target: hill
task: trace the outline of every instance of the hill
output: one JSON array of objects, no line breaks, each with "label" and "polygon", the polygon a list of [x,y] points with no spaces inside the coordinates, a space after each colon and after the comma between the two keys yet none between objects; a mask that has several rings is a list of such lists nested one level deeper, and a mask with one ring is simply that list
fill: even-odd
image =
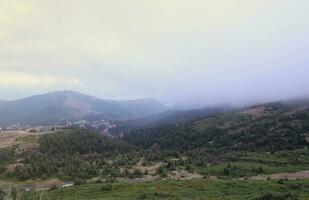
[{"label": "hill", "polygon": [[191,121],[207,117],[211,115],[216,115],[220,113],[226,112],[231,110],[231,107],[226,105],[220,105],[222,106],[207,107],[189,110],[181,111],[168,114],[170,115],[163,116],[155,120],[149,124],[150,126],[155,127],[155,126],[171,124],[176,123],[181,123],[189,121]]},{"label": "hill", "polygon": [[[309,176],[308,144],[309,130],[309,101],[304,100],[281,102],[259,105],[244,109],[214,114],[194,120],[147,128],[132,130],[121,138],[109,137],[85,130],[73,129],[64,129],[59,132],[46,134],[36,133],[2,133],[0,143],[0,179],[4,180],[4,185],[16,184],[19,191],[24,192],[25,185],[35,191],[26,194],[36,195],[36,190],[44,190],[44,195],[51,195],[56,199],[61,199],[65,196],[71,197],[70,191],[81,191],[91,194],[93,198],[101,197],[105,198],[122,193],[123,197],[131,196],[134,200],[140,192],[140,185],[150,183],[155,188],[161,184],[160,180],[166,181],[166,187],[159,187],[160,191],[169,192],[173,195],[177,195],[171,187],[183,188],[180,186],[187,181],[193,184],[190,192],[182,194],[189,198],[202,197],[206,194],[211,196],[210,188],[201,190],[200,185],[206,183],[218,185],[216,191],[225,186],[230,189],[231,184],[253,184],[259,187],[254,199],[290,199],[296,195],[302,195]],[[260,194],[261,186],[267,184],[280,188],[287,187],[275,194]],[[158,195],[153,191],[143,187],[144,192],[151,200]],[[136,192],[132,193],[125,189],[121,192],[119,184],[128,185]],[[249,187],[237,199],[252,199],[247,197]],[[73,184],[71,190],[61,188],[69,182]],[[204,191],[200,196],[196,196],[196,191]],[[297,185],[288,185],[295,183],[290,179],[297,179]],[[8,191],[13,190],[8,187],[2,187]],[[97,190],[97,197],[93,192]],[[227,195],[232,198],[233,193]],[[176,200],[181,196],[174,196]],[[87,194],[85,198],[91,197]]]},{"label": "hill", "polygon": [[171,124],[182,123],[199,119],[204,118],[211,115],[214,115],[232,110],[229,106],[217,106],[213,107],[206,107],[197,109],[189,110],[181,111],[183,110],[167,110],[167,111],[152,115],[147,116],[143,118],[123,121],[114,122],[118,125],[112,131],[117,133],[118,132],[125,132],[136,129],[141,128],[147,128],[161,126]]},{"label": "hill", "polygon": [[169,125],[141,129],[132,131],[125,136],[125,140],[135,145],[145,148],[156,148],[168,150],[185,151],[201,148],[206,148],[210,150],[219,151],[238,150],[257,151],[261,150],[268,151],[272,151],[301,148],[308,145],[309,129],[309,101],[302,101],[278,102],[256,106],[241,110],[229,112],[208,117],[202,119],[184,123],[169,124]]},{"label": "hill", "polygon": [[18,100],[5,102],[0,104],[0,125],[10,125],[15,123],[32,124],[30,125],[41,124],[49,124],[60,123],[66,121],[78,120],[93,116],[96,116],[104,119],[113,120],[120,120],[138,118],[165,111],[166,109],[162,104],[154,100],[149,99],[145,99],[130,101],[119,101],[105,100],[73,91],[59,91],[30,97]]}]

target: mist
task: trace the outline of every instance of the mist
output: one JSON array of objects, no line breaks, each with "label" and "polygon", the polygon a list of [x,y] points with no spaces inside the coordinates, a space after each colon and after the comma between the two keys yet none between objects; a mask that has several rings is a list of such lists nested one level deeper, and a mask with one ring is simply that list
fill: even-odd
[{"label": "mist", "polygon": [[308,95],[309,83],[309,56],[309,24],[308,1],[274,0],[247,1],[243,0],[221,0],[217,1],[203,0],[186,1],[182,0],[149,0],[113,1],[101,0],[85,1],[81,0],[53,1],[24,0],[18,1],[0,0],[0,99],[15,99],[56,90],[74,90],[102,98],[119,99],[154,98],[167,104],[180,103],[195,105],[212,105],[226,103],[237,105],[272,101]]}]

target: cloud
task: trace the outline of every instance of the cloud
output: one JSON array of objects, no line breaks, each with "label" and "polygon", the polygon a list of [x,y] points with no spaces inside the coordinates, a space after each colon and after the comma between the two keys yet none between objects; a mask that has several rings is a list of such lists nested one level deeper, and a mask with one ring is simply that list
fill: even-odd
[{"label": "cloud", "polygon": [[38,88],[53,89],[59,87],[59,86],[67,88],[68,87],[80,87],[82,86],[82,82],[77,78],[60,77],[46,76],[42,76],[26,73],[17,72],[11,71],[0,71],[0,87],[8,87],[31,88]]},{"label": "cloud", "polygon": [[12,85],[16,86],[27,87],[31,87],[43,85],[49,86],[55,83],[55,79],[54,79],[50,77],[39,77],[31,74],[27,74],[15,72],[10,72],[0,71],[0,86],[12,86]]},{"label": "cloud", "polygon": [[[132,0],[128,1],[118,0],[111,1],[105,0],[56,0],[52,1],[38,0],[0,0],[0,7],[0,82],[3,92],[5,87],[16,88],[28,87],[29,94],[45,90],[62,89],[75,89],[101,97],[122,98],[153,97],[168,101],[198,101],[209,102],[234,100],[241,98],[264,98],[269,97],[278,98],[303,93],[307,88],[299,89],[300,85],[309,85],[308,81],[303,78],[308,72],[309,25],[307,21],[309,15],[306,9],[309,5],[308,1],[300,0],[296,2],[288,0],[261,0],[257,1],[239,0]],[[283,90],[280,85],[289,85],[289,90]],[[15,93],[16,98],[25,95],[24,93]],[[266,81],[276,83],[267,85]],[[275,77],[272,82],[269,77]],[[263,90],[267,86],[267,92]]]}]

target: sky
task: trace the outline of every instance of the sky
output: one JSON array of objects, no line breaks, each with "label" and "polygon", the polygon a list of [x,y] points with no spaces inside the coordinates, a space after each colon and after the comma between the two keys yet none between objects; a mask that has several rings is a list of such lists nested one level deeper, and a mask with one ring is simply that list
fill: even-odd
[{"label": "sky", "polygon": [[14,99],[57,90],[75,90],[99,97],[113,99],[128,99],[152,97],[164,102],[180,102],[190,104],[205,104],[269,101],[305,95],[309,95],[309,0],[128,0],[0,0],[0,99]]}]

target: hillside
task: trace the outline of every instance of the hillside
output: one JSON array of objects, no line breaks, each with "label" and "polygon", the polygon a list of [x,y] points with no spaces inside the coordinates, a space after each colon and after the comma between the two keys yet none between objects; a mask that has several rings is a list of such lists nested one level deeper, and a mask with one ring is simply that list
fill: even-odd
[{"label": "hillside", "polygon": [[[30,197],[41,195],[53,199],[69,199],[79,190],[80,198],[143,199],[178,199],[185,196],[189,199],[208,197],[224,199],[299,199],[306,199],[309,193],[304,193],[308,187],[309,171],[309,152],[308,148],[309,126],[309,104],[307,100],[288,102],[279,102],[254,106],[249,108],[214,114],[194,120],[135,130],[130,131],[121,138],[111,138],[87,130],[71,129],[64,129],[60,132],[47,134],[22,132],[3,132],[0,136],[0,180],[0,187],[8,191],[12,191],[11,185],[15,185],[19,193],[23,194],[25,186],[33,190],[25,194]],[[71,188],[61,188],[68,183],[76,184]],[[232,190],[226,190],[237,184],[237,193]],[[185,190],[181,195],[176,191]],[[248,190],[252,195],[247,198]]]},{"label": "hillside", "polygon": [[162,104],[154,100],[149,100],[119,101],[103,100],[95,97],[72,91],[59,91],[30,97],[23,99],[12,101],[8,101],[0,104],[0,125],[10,125],[15,123],[34,124],[49,124],[60,123],[66,121],[78,120],[94,116],[105,119],[112,120],[118,120],[138,118],[165,111],[166,109]]},{"label": "hillside", "polygon": [[247,109],[220,114],[194,121],[180,124],[171,124],[157,127],[141,129],[132,131],[125,136],[125,140],[135,145],[145,148],[153,148],[154,146],[161,149],[186,151],[198,148],[207,148],[214,151],[242,150],[253,151],[263,150],[268,151],[274,151],[278,150],[302,148],[308,145],[309,129],[309,105],[308,101],[295,101],[293,102],[280,102],[256,106]]},{"label": "hillside", "polygon": [[182,123],[197,120],[212,115],[216,115],[230,110],[232,109],[228,106],[217,106],[213,107],[206,107],[197,109],[189,110],[170,110],[156,114],[147,116],[143,118],[123,121],[114,122],[118,125],[112,131],[116,132],[116,133],[120,131],[122,132],[126,132],[132,130],[140,128],[145,128],[156,127],[171,124]]},{"label": "hillside", "polygon": [[192,121],[210,116],[211,115],[216,115],[220,113],[226,112],[231,110],[230,106],[223,105],[221,106],[217,106],[200,108],[191,110],[187,110],[173,113],[170,114],[159,118],[150,123],[149,126],[153,126],[151,127],[162,125],[177,123],[181,123],[189,121]]}]

